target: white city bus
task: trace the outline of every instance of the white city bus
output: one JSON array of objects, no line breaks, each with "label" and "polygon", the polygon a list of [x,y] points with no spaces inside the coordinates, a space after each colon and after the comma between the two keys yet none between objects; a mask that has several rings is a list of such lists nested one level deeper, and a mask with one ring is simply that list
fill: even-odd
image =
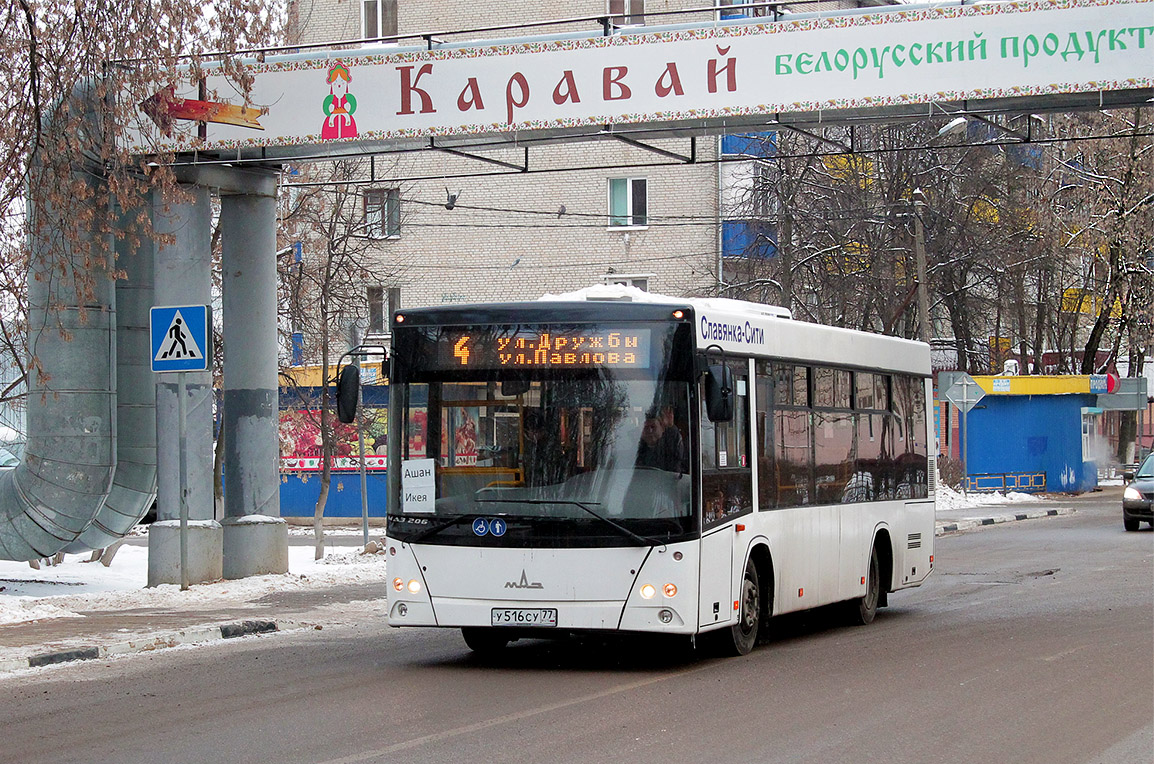
[{"label": "white city bus", "polygon": [[594,288],[537,302],[400,310],[393,316],[388,457],[389,625],[459,628],[474,651],[496,650],[519,638],[590,632],[640,632],[713,638],[727,653],[748,653],[772,616],[839,602],[855,622],[869,623],[890,592],[919,585],[933,569],[934,507],[927,401],[931,400],[929,348],[923,343],[795,321],[783,309],[725,299],[670,298],[623,287]]}]

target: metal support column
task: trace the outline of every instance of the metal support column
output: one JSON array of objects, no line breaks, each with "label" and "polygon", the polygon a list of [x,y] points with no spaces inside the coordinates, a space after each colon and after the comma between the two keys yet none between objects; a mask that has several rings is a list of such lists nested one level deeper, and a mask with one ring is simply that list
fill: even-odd
[{"label": "metal support column", "polygon": [[[156,409],[158,484],[157,519],[149,531],[148,585],[179,584],[182,579],[180,555],[180,445],[176,437],[181,404],[185,406],[187,422],[187,498],[189,525],[187,548],[187,582],[196,584],[222,578],[222,528],[215,520],[213,488],[213,396],[211,371],[186,373],[184,400],[180,400],[177,380],[160,375],[156,384]],[[155,247],[155,306],[211,304],[211,209],[209,188],[198,185],[184,185],[180,199],[153,199],[154,227],[157,233],[173,237],[173,242]]]},{"label": "metal support column", "polygon": [[287,526],[280,516],[279,495],[277,304],[276,299],[276,177],[270,173],[246,176],[249,186],[238,193],[221,193],[221,221],[223,252],[224,414],[224,475],[225,495],[224,542],[224,577],[231,579],[263,574],[288,572]]}]

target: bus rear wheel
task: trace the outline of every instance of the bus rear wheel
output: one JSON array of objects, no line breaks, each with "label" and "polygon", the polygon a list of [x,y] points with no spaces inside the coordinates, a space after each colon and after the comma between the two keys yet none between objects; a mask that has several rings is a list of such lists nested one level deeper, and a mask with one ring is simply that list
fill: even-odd
[{"label": "bus rear wheel", "polygon": [[876,615],[881,595],[880,563],[876,544],[871,550],[865,595],[850,603],[850,615],[855,624],[866,625],[871,624]]},{"label": "bus rear wheel", "polygon": [[462,635],[467,646],[473,651],[479,654],[490,654],[502,651],[512,640],[496,629],[483,627],[461,627]]},{"label": "bus rear wheel", "polygon": [[724,640],[723,648],[725,652],[731,655],[746,655],[754,648],[758,638],[761,621],[761,595],[757,568],[752,559],[747,562],[739,594],[739,621],[728,629],[729,638]]}]

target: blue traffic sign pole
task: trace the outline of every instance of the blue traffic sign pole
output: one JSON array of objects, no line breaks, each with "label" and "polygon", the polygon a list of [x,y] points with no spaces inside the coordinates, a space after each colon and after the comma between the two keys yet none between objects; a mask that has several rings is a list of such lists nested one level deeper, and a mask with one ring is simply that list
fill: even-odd
[{"label": "blue traffic sign pole", "polygon": [[187,443],[186,372],[179,372],[178,377],[179,483],[179,523],[179,543],[181,591],[187,591],[189,587],[188,558],[188,531],[189,513],[187,497]]},{"label": "blue traffic sign pole", "polygon": [[182,591],[189,590],[188,555],[188,525],[189,521],[187,447],[187,373],[208,371],[211,355],[211,307],[206,305],[152,307],[150,314],[150,324],[152,371],[159,373],[177,373],[178,417],[179,529],[180,585]]},{"label": "blue traffic sign pole", "polygon": [[970,479],[968,458],[970,434],[968,428],[968,411],[985,396],[985,392],[972,377],[964,373],[959,380],[945,392],[944,396],[952,403],[959,408],[962,440],[962,448],[961,452],[963,473],[963,494],[968,493]]}]

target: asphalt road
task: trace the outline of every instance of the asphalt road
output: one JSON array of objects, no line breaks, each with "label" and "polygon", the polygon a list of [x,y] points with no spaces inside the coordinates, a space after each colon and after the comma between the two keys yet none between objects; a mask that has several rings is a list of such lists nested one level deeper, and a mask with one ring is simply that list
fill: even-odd
[{"label": "asphalt road", "polygon": [[821,762],[976,762],[1133,764],[1154,762],[1154,532],[1124,533],[1116,502],[1082,502],[1076,515],[1007,524],[938,539],[935,575],[918,591],[898,593],[870,627],[844,627],[831,612],[772,620],[773,637],[744,659],[683,658],[655,651],[652,645],[516,643],[497,661],[472,656],[456,631],[386,629],[380,617],[353,627],[273,635],[103,662],[82,663],[0,680],[0,762],[341,762]]}]

